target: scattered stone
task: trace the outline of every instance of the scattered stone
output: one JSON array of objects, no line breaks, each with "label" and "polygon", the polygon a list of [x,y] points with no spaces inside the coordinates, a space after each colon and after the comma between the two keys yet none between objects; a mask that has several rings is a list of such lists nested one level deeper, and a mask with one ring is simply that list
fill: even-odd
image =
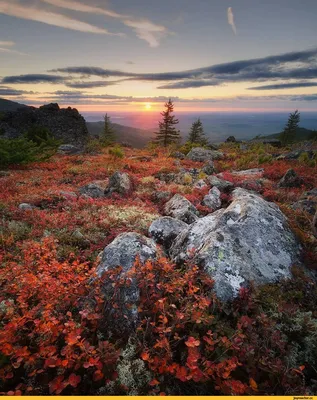
[{"label": "scattered stone", "polygon": [[220,199],[221,193],[220,191],[215,185],[204,198],[203,200],[203,204],[213,210],[216,210],[220,208],[221,206],[221,197]]},{"label": "scattered stone", "polygon": [[224,154],[218,151],[205,149],[206,148],[196,147],[198,148],[194,148],[187,154],[186,158],[187,158],[193,161],[202,162],[206,162],[224,158]]},{"label": "scattered stone", "polygon": [[292,208],[296,210],[301,210],[306,212],[312,215],[314,215],[317,210],[317,188],[315,188],[307,192],[304,192],[299,200],[292,205]]},{"label": "scattered stone", "polygon": [[154,192],[153,197],[152,195],[153,201],[158,202],[167,202],[172,196],[172,194],[170,192],[166,191],[156,191],[158,192]]},{"label": "scattered stone", "polygon": [[164,211],[166,215],[180,220],[188,224],[195,222],[198,218],[199,213],[192,203],[191,203],[184,197],[176,193],[165,205]]},{"label": "scattered stone", "polygon": [[233,183],[226,180],[221,179],[216,176],[211,176],[207,178],[207,179],[211,186],[216,187],[221,191],[226,192],[230,191],[234,189],[234,185]]},{"label": "scattered stone", "polygon": [[2,177],[6,177],[10,176],[10,172],[8,171],[0,171],[0,179]]},{"label": "scattered stone", "polygon": [[152,223],[149,229],[149,235],[158,243],[163,245],[167,249],[170,247],[173,241],[182,231],[188,227],[186,223],[177,219],[170,217],[161,217]]},{"label": "scattered stone", "polygon": [[177,151],[173,153],[172,156],[173,157],[181,160],[185,159],[185,155],[182,153]]},{"label": "scattered stone", "polygon": [[199,190],[206,188],[207,186],[206,182],[202,179],[201,179],[197,181],[194,186],[195,189],[201,189]]},{"label": "scattered stone", "polygon": [[[232,175],[240,177],[241,176],[246,177],[263,176],[264,170],[263,168],[255,168],[246,170],[238,171],[232,171],[231,173]],[[221,176],[221,174],[218,175]]]},{"label": "scattered stone", "polygon": [[285,188],[300,187],[303,183],[303,182],[302,178],[299,177],[293,169],[289,169],[279,182],[278,186],[282,188],[284,187]]},{"label": "scattered stone", "polygon": [[94,183],[90,183],[80,188],[79,191],[81,195],[86,195],[92,198],[100,198],[104,197],[104,190],[98,185]]},{"label": "scattered stone", "polygon": [[297,160],[301,155],[305,153],[307,154],[309,159],[312,159],[314,156],[314,152],[311,150],[295,150],[297,151],[292,151],[285,154],[282,154],[277,157],[277,160]]},{"label": "scattered stone", "polygon": [[81,149],[71,144],[64,144],[60,146],[59,147],[57,153],[60,154],[66,155],[70,155],[79,154],[81,151]]},{"label": "scattered stone", "polygon": [[68,200],[77,200],[78,198],[77,194],[75,192],[65,191],[60,191],[57,193],[65,199]]},{"label": "scattered stone", "polygon": [[128,174],[117,171],[110,178],[108,186],[104,192],[105,196],[110,196],[113,192],[117,193],[121,195],[127,195],[131,193],[132,191],[132,186],[133,186],[130,178]]},{"label": "scattered stone", "polygon": [[159,172],[155,174],[154,177],[166,183],[174,182],[176,179],[176,175],[175,173],[171,173]]},{"label": "scattered stone", "polygon": [[209,160],[203,168],[202,167],[202,172],[203,172],[207,175],[211,175],[215,173],[216,171],[215,166],[214,168],[214,164],[212,160],[210,160],[210,162]]},{"label": "scattered stone", "polygon": [[20,210],[25,211],[30,211],[34,209],[34,208],[36,208],[31,205],[27,203],[21,203],[18,207]]},{"label": "scattered stone", "polygon": [[170,254],[175,262],[189,261],[204,268],[207,273],[215,280],[215,290],[220,300],[230,300],[237,296],[241,287],[246,287],[251,280],[255,285],[265,284],[291,277],[291,266],[299,262],[300,246],[288,225],[285,217],[276,204],[267,202],[261,197],[238,187],[233,193],[233,200],[228,208],[219,210],[197,221],[175,239],[170,250]]}]

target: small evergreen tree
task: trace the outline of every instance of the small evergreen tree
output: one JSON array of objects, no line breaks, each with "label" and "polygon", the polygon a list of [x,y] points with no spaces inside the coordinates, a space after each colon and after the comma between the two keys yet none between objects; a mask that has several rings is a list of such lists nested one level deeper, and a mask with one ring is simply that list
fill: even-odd
[{"label": "small evergreen tree", "polygon": [[156,136],[154,142],[165,147],[171,144],[175,143],[179,143],[180,139],[181,139],[180,135],[180,131],[175,128],[179,121],[172,113],[174,112],[174,105],[170,98],[169,100],[165,105],[165,111],[161,112],[162,117],[162,121],[159,121],[159,131],[155,132]]},{"label": "small evergreen tree", "polygon": [[113,127],[109,117],[107,113],[104,117],[104,129],[101,136],[101,143],[107,146],[112,145],[115,141],[115,136]]},{"label": "small evergreen tree", "polygon": [[286,145],[293,142],[294,141],[300,120],[300,114],[297,109],[295,112],[290,114],[288,121],[283,131],[280,135],[280,139],[283,145]]},{"label": "small evergreen tree", "polygon": [[195,143],[203,145],[207,145],[208,142],[205,136],[203,125],[199,117],[192,125],[191,128],[188,139],[188,142],[193,143]]}]

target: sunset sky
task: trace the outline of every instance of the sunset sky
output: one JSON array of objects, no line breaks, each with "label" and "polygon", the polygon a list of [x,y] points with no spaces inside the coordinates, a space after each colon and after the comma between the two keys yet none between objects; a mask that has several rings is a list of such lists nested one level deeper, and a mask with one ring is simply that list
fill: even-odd
[{"label": "sunset sky", "polygon": [[179,110],[233,111],[290,111],[295,109],[317,111],[317,0],[159,0],[0,0],[0,97],[36,106],[57,101],[60,105],[77,107],[80,111],[119,110],[130,111],[141,110],[145,112],[161,108],[165,100],[170,97],[176,102]]}]

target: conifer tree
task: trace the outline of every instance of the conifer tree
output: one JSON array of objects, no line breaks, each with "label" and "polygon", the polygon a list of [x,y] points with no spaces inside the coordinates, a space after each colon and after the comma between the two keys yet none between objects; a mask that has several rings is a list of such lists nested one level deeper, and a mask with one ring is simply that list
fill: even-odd
[{"label": "conifer tree", "polygon": [[293,142],[294,141],[300,120],[300,114],[297,109],[295,112],[290,114],[288,121],[283,131],[280,135],[280,139],[283,145],[285,145]]},{"label": "conifer tree", "polygon": [[161,112],[162,117],[162,121],[159,121],[159,131],[155,132],[156,136],[154,142],[161,145],[165,147],[173,143],[178,143],[181,139],[180,135],[180,131],[176,129],[175,125],[179,124],[179,120],[172,114],[174,111],[174,105],[170,98],[169,101],[165,105],[165,111]]},{"label": "conifer tree", "polygon": [[111,121],[110,122],[110,118],[107,113],[104,117],[104,128],[101,137],[101,142],[105,145],[110,145],[114,143],[115,141],[115,136]]},{"label": "conifer tree", "polygon": [[205,136],[205,135],[202,122],[201,121],[199,117],[192,125],[191,128],[188,139],[188,142],[193,143],[201,144],[202,145],[206,145],[208,142]]}]

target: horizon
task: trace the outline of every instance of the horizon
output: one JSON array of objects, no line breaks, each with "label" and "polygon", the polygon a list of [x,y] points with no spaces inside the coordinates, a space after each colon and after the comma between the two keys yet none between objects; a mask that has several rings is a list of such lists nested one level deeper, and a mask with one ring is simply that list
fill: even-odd
[{"label": "horizon", "polygon": [[75,107],[81,112],[141,112],[145,115],[151,112],[160,112],[169,97],[175,102],[175,112],[220,113],[233,112],[244,113],[291,112],[298,108],[301,112],[317,112],[317,53],[315,16],[317,12],[317,4],[312,0],[305,0],[300,4],[295,0],[278,0],[273,4],[259,4],[250,0],[224,2],[199,0],[193,4],[188,0],[175,0],[172,5],[167,0],[163,0],[158,4],[150,4],[144,0],[137,0],[131,4],[124,0],[111,1],[97,0],[0,0],[0,50],[1,56],[0,97],[34,106],[56,102],[62,107]]}]

